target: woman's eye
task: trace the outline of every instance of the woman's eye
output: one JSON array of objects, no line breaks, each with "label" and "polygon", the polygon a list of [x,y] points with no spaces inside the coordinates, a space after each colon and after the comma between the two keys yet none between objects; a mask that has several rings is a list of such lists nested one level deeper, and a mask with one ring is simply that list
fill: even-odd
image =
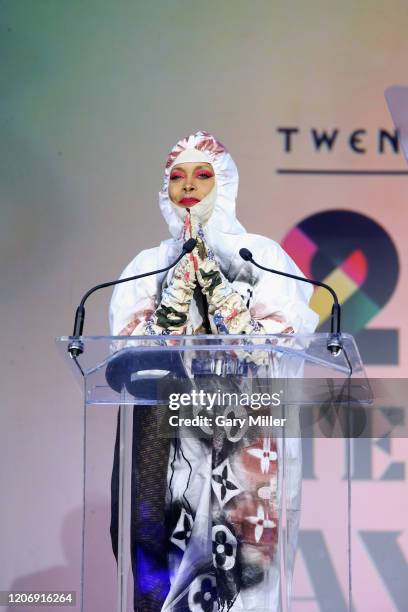
[{"label": "woman's eye", "polygon": [[173,181],[179,179],[183,177],[181,174],[174,174],[170,176],[170,180]]},{"label": "woman's eye", "polygon": [[212,178],[213,175],[209,173],[205,172],[203,172],[198,175],[200,179],[201,178],[206,179]]}]

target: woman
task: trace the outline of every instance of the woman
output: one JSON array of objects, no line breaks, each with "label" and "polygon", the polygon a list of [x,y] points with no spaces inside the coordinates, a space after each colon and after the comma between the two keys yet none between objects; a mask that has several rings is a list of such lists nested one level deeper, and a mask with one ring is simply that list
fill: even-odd
[{"label": "woman", "polygon": [[[132,492],[132,562],[135,581],[135,610],[151,611],[280,610],[278,535],[278,498],[277,481],[279,446],[271,437],[259,438],[233,437],[229,431],[215,432],[210,440],[182,436],[166,443],[155,436],[155,415],[152,409],[139,409],[134,412]],[[235,164],[223,145],[208,133],[198,132],[177,143],[167,158],[163,187],[160,193],[160,206],[172,236],[158,247],[141,252],[124,270],[122,277],[165,267],[178,255],[185,240],[191,237],[197,238],[197,247],[167,274],[116,286],[109,311],[112,335],[141,335],[305,333],[314,331],[318,317],[308,306],[312,291],[308,284],[261,271],[239,257],[240,247],[249,248],[261,264],[299,275],[300,270],[278,244],[267,238],[247,233],[234,215],[239,177]],[[290,450],[294,470],[290,494],[294,508],[299,506],[301,458],[299,440],[293,440]],[[115,555],[117,532],[117,449],[112,481],[112,538]],[[253,358],[255,368],[265,362],[265,354],[259,350]],[[297,521],[295,517],[291,547],[295,550]]]}]

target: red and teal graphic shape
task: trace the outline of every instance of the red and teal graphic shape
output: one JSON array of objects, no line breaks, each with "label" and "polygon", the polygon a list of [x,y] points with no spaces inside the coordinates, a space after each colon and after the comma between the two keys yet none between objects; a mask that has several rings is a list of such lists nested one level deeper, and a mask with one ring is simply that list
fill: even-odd
[{"label": "red and teal graphic shape", "polygon": [[[347,210],[331,210],[315,214],[303,220],[285,236],[282,245],[308,277],[327,283],[334,288],[342,305],[342,330],[355,336],[366,363],[398,364],[398,331],[392,328],[392,321],[389,329],[366,329],[367,324],[376,316],[389,300],[397,284],[399,272],[398,256],[394,243],[383,227],[367,216]],[[309,305],[320,315],[319,331],[329,330],[329,319],[332,303],[330,295],[326,290],[317,287]]]}]

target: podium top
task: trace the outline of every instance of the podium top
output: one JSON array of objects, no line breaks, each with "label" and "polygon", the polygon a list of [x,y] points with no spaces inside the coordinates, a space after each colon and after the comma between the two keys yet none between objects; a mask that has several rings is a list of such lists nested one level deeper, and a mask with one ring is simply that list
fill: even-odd
[{"label": "podium top", "polygon": [[[82,384],[86,380],[90,403],[118,402],[117,394],[112,395],[106,381],[106,372],[112,362],[130,349],[137,362],[131,366],[139,371],[144,370],[147,374],[160,369],[159,363],[164,363],[173,354],[179,354],[182,363],[186,365],[186,376],[194,376],[194,367],[202,368],[199,373],[220,375],[235,374],[276,378],[365,378],[365,371],[354,338],[347,334],[342,334],[343,350],[335,357],[327,347],[329,334],[325,333],[309,334],[221,335],[169,336],[85,336],[81,338],[85,350],[75,361],[68,354],[68,346],[72,338],[65,336],[57,338],[60,352]],[[264,365],[258,367],[260,354]],[[143,369],[141,364],[146,364]]]}]

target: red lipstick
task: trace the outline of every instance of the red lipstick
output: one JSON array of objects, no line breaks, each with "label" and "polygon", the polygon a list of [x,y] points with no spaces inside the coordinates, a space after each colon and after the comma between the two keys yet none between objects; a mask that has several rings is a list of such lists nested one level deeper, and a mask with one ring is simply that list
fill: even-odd
[{"label": "red lipstick", "polygon": [[179,204],[183,205],[184,206],[192,206],[200,202],[200,200],[196,198],[187,197],[183,197],[180,201]]}]

